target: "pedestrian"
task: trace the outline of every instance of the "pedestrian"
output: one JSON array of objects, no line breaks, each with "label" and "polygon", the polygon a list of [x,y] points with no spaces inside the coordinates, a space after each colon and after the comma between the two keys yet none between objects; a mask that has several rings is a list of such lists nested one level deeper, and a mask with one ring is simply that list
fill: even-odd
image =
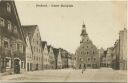
[{"label": "pedestrian", "polygon": [[82,75],[84,71],[84,70],[83,68],[82,71]]}]

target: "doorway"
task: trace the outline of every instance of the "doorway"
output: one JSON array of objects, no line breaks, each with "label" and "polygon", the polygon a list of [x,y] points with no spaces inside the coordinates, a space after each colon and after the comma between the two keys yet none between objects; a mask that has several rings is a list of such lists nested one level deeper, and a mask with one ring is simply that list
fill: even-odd
[{"label": "doorway", "polygon": [[20,60],[18,59],[14,59],[14,72],[15,74],[19,74],[20,72]]}]

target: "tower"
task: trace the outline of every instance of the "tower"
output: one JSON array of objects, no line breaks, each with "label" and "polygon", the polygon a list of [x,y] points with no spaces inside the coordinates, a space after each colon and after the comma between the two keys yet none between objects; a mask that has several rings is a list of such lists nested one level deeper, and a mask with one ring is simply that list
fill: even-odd
[{"label": "tower", "polygon": [[80,44],[81,43],[88,42],[89,38],[87,33],[86,30],[86,25],[83,23],[85,22],[83,22],[81,36],[80,34],[81,38]]},{"label": "tower", "polygon": [[80,35],[81,37],[80,45],[77,49],[75,55],[76,53],[76,66],[78,69],[87,68],[98,68],[99,66],[99,59],[100,61],[99,57],[98,50],[94,44],[92,42],[89,37],[87,32],[86,31],[86,26],[83,22],[82,29],[82,31]]}]

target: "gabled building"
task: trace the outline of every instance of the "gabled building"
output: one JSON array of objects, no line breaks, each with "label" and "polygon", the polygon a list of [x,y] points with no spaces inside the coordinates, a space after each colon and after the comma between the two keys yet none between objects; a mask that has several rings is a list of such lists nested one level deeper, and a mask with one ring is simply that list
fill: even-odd
[{"label": "gabled building", "polygon": [[41,60],[43,60],[42,49],[41,38],[38,26],[36,25],[24,25],[22,26],[25,32],[25,34],[28,34],[28,38],[29,37],[32,50],[33,56],[32,55],[33,60],[32,63],[33,61],[32,66],[32,70],[41,70],[42,68],[43,61]]},{"label": "gabled building", "polygon": [[72,63],[73,69],[76,69],[77,63],[76,59],[77,60],[76,54],[72,54]]},{"label": "gabled building", "polygon": [[68,68],[68,52],[66,50],[62,49],[61,50],[61,56],[62,64],[62,68]]},{"label": "gabled building", "polygon": [[42,41],[43,54],[43,69],[48,69],[49,67],[49,52],[48,48],[47,43],[46,41]]},{"label": "gabled building", "polygon": [[84,23],[82,26],[82,30],[81,37],[80,45],[77,49],[75,55],[76,53],[77,59],[77,67],[78,69],[85,68],[99,68],[100,64],[100,59],[97,47],[93,44],[88,35],[86,31],[86,27]]},{"label": "gabled building", "polygon": [[33,63],[33,56],[32,47],[30,41],[29,34],[27,33],[23,33],[25,34],[26,44],[27,42],[26,48],[26,52],[25,50],[26,54],[26,71],[32,71]]},{"label": "gabled building", "polygon": [[60,47],[58,51],[59,51],[57,58],[57,69],[62,69],[62,60],[61,56],[62,56]]},{"label": "gabled building", "polygon": [[51,46],[48,46],[48,51],[49,49],[48,53],[49,57],[49,68],[51,69],[55,69],[55,57],[53,49],[55,49]]},{"label": "gabled building", "polygon": [[112,55],[113,51],[113,47],[109,47],[111,48],[107,48],[106,61],[107,67],[112,67],[113,53]]},{"label": "gabled building", "polygon": [[72,54],[68,53],[68,61],[67,59],[68,63],[68,68],[73,68],[73,61]]},{"label": "gabled building", "polygon": [[61,49],[59,48],[60,49],[54,48],[53,50],[55,57],[55,69],[61,69],[62,68],[62,64],[61,53]]},{"label": "gabled building", "polygon": [[25,50],[26,44],[24,35],[23,31],[23,27],[22,29],[20,21],[15,4],[15,2],[13,1],[7,1],[1,0],[0,3],[0,72],[5,73],[3,72],[12,73],[22,73],[25,69]]}]

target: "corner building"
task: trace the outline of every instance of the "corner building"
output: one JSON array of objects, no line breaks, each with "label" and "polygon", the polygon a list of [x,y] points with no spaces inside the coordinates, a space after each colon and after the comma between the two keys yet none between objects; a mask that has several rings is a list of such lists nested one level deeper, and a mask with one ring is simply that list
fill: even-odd
[{"label": "corner building", "polygon": [[80,45],[77,49],[75,55],[76,53],[76,67],[77,69],[90,68],[99,68],[100,63],[100,59],[99,55],[98,50],[96,47],[89,38],[89,37],[86,31],[86,27],[84,23],[82,26],[82,30],[81,37]]},{"label": "corner building", "polygon": [[0,71],[1,73],[10,74],[17,73],[21,73],[25,71],[25,52],[26,44],[23,32],[23,27],[22,29],[20,21],[15,4],[15,2],[11,0],[9,1],[1,0],[0,3]]}]

